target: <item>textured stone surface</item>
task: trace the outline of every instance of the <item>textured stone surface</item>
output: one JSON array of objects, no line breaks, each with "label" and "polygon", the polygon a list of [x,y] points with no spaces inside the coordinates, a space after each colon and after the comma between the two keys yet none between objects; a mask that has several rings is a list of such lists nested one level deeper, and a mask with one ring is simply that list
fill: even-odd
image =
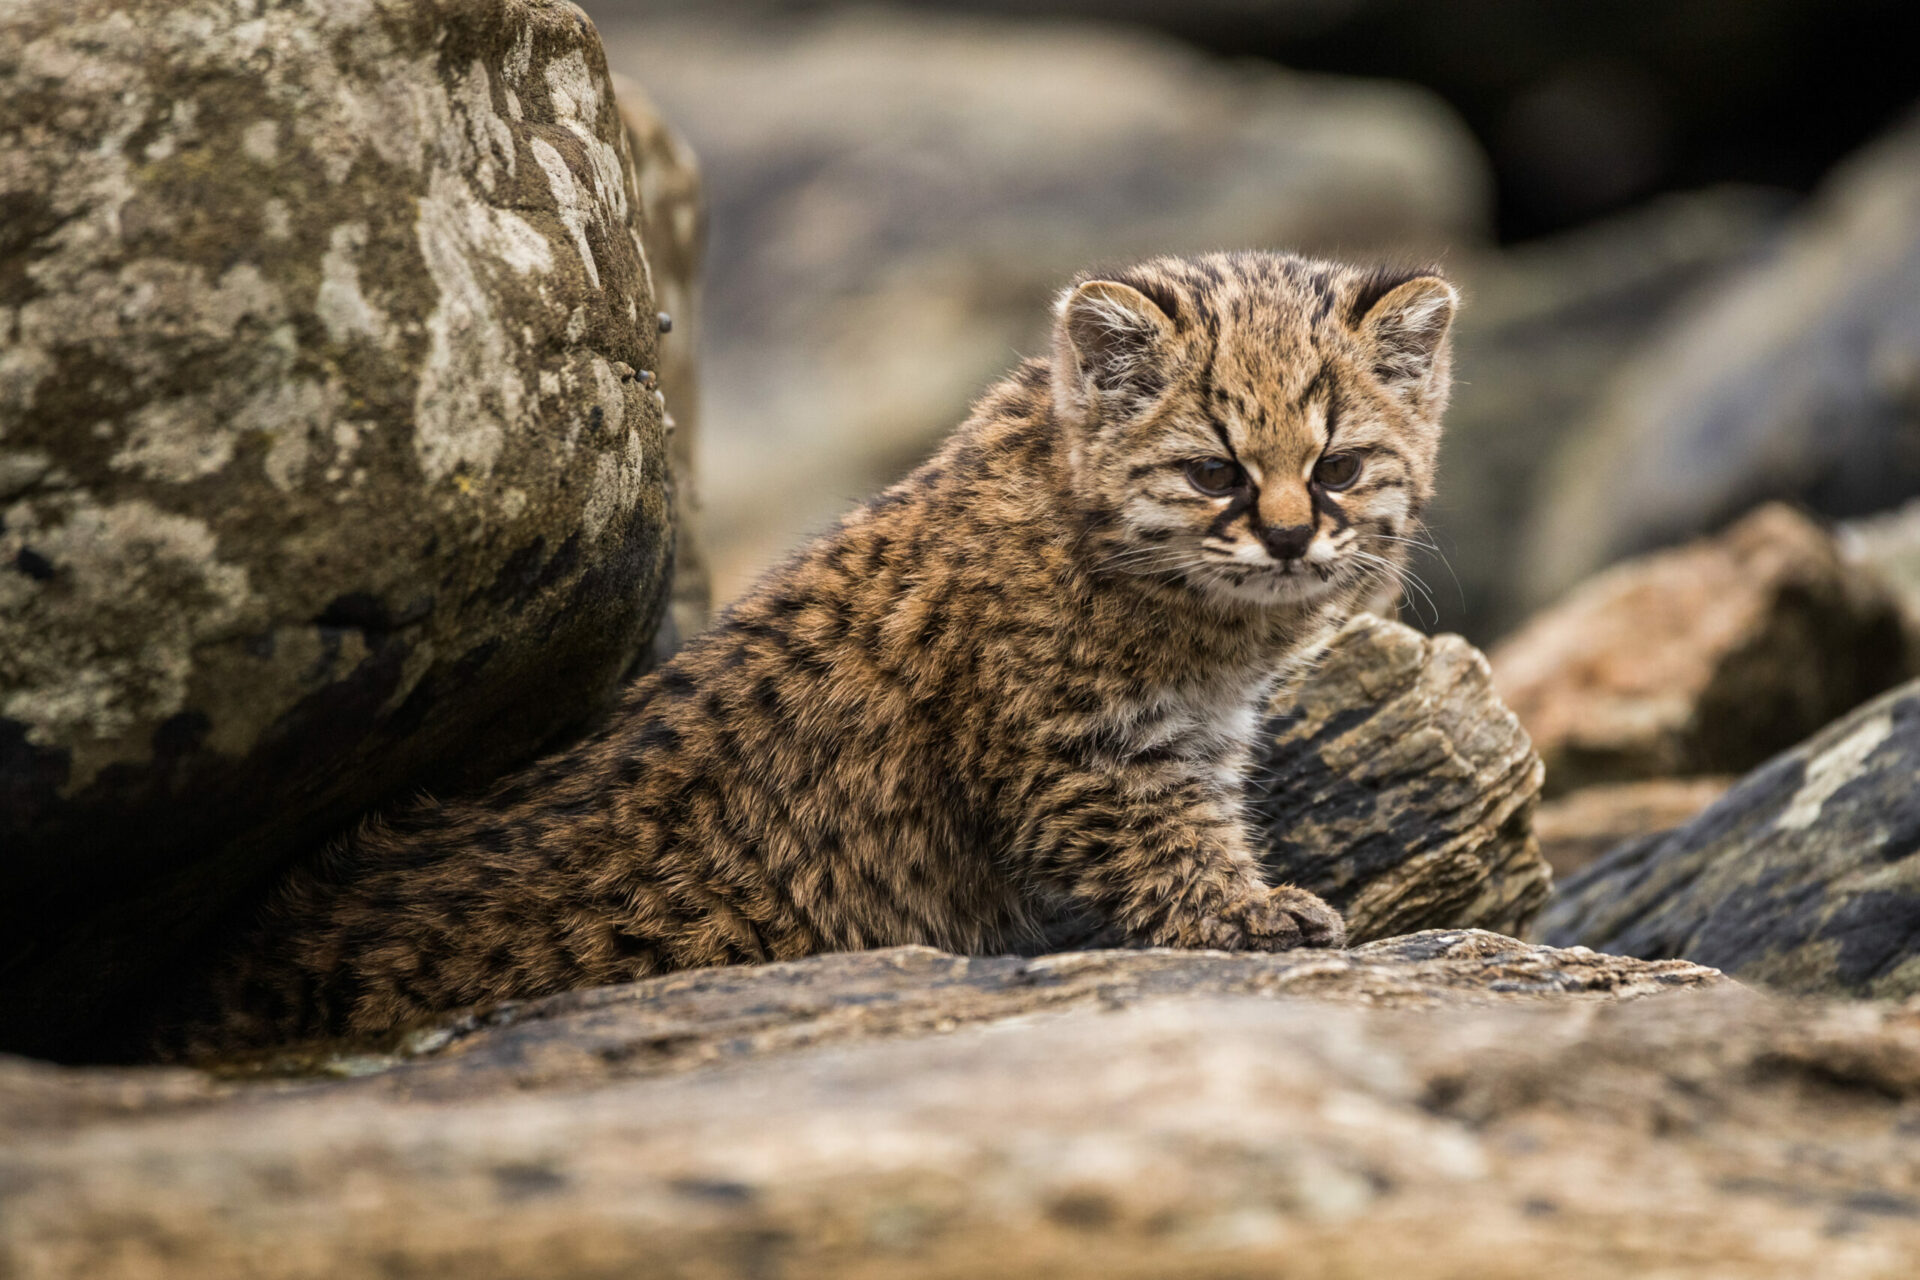
[{"label": "textured stone surface", "polygon": [[1726,776],[1645,780],[1588,787],[1542,803],[1534,813],[1533,828],[1543,854],[1557,881],[1577,872],[1627,840],[1661,833],[1687,822],[1723,794],[1734,780]]},{"label": "textured stone surface", "polygon": [[453,787],[484,776],[590,712],[647,650],[662,609],[671,536],[661,409],[635,373],[656,363],[654,305],[640,236],[643,181],[613,103],[598,42],[577,10],[554,0],[326,0],[274,7],[244,0],[0,4],[0,861],[0,1044],[51,1038],[125,968],[149,969],[265,866],[400,786]]},{"label": "textured stone surface", "polygon": [[1401,85],[1298,75],[1254,64],[1217,62],[1171,40],[1079,23],[971,22],[948,15],[835,11],[784,19],[698,5],[681,19],[601,24],[613,65],[640,80],[691,137],[706,172],[713,216],[703,481],[718,599],[728,599],[768,562],[838,516],[850,501],[902,475],[1022,353],[1043,352],[1052,295],[1087,264],[1233,246],[1280,246],[1357,254],[1434,254],[1486,239],[1485,164],[1453,116],[1432,97]]},{"label": "textured stone surface", "polygon": [[1535,496],[1527,576],[1536,601],[1550,598],[1616,558],[1715,529],[1764,499],[1792,499],[1824,514],[1854,517],[1893,507],[1920,491],[1920,451],[1913,447],[1914,424],[1920,420],[1920,116],[1844,164],[1774,259],[1737,278],[1657,334],[1572,442]]},{"label": "textured stone surface", "polygon": [[1541,765],[1518,721],[1494,693],[1486,658],[1457,636],[1425,637],[1405,626],[1363,614],[1338,633],[1297,694],[1276,698],[1270,742],[1258,763],[1253,806],[1264,841],[1268,878],[1309,887],[1343,910],[1352,941],[1366,941],[1429,927],[1474,927],[1518,934],[1546,900],[1552,880],[1532,834],[1531,819],[1542,781]]},{"label": "textured stone surface", "polygon": [[1424,934],[1339,955],[1259,956],[1151,952],[967,961],[916,948],[683,976],[528,1005],[391,1065],[363,1058],[334,1064],[359,1078],[240,1082],[175,1071],[65,1071],[0,1063],[0,1184],[7,1188],[0,1269],[38,1277],[361,1276],[693,1276],[1430,1277],[1900,1277],[1920,1242],[1920,1015],[1889,1007],[1778,1003],[1722,984],[1710,970],[1532,948],[1484,933]]},{"label": "textured stone surface", "polygon": [[1920,994],[1920,681],[1871,702],[1749,775],[1688,825],[1624,846],[1564,884],[1540,922],[1540,936],[1559,945],[1584,945],[1645,957],[1684,955],[1749,980],[1792,991],[1898,998]]},{"label": "textured stone surface", "polygon": [[1584,584],[1496,647],[1490,655],[1498,688],[1526,727],[1546,764],[1547,793],[1559,794],[1591,783],[1744,771],[1903,678],[1912,662],[1899,609],[1881,579],[1846,562],[1830,535],[1788,508],[1769,505],[1716,537],[1616,566]]}]

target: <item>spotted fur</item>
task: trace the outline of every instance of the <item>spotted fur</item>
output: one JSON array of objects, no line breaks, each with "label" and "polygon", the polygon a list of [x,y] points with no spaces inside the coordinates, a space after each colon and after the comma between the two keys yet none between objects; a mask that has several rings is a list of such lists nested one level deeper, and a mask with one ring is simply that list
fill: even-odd
[{"label": "spotted fur", "polygon": [[[1158,260],[1080,281],[1061,297],[1051,359],[1031,361],[989,392],[934,457],[765,578],[669,664],[635,683],[603,730],[469,801],[418,803],[363,828],[290,884],[217,975],[208,1014],[171,1038],[175,1053],[223,1052],[316,1035],[377,1033],[438,1010],[680,970],[911,942],[971,953],[1028,950],[1068,936],[1123,944],[1266,949],[1341,943],[1340,918],[1310,893],[1261,883],[1245,830],[1241,794],[1260,711],[1278,676],[1399,566],[1401,542],[1428,496],[1448,380],[1446,333],[1456,296],[1431,272],[1379,274],[1273,253]],[[1204,456],[1231,460],[1252,482],[1231,496],[1198,493],[1185,468]],[[1316,461],[1334,451],[1364,456],[1359,480],[1337,495],[1312,484]],[[1289,529],[1291,559],[1269,549]]]}]

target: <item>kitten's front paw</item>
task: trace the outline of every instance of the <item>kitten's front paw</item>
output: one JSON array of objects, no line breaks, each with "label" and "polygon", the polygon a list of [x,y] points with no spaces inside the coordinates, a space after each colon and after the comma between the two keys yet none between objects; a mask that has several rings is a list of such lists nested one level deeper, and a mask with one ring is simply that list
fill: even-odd
[{"label": "kitten's front paw", "polygon": [[1345,942],[1344,922],[1338,912],[1315,894],[1292,886],[1278,886],[1229,906],[1216,922],[1220,940],[1204,944],[1230,950],[1283,951],[1299,947],[1340,948]]}]

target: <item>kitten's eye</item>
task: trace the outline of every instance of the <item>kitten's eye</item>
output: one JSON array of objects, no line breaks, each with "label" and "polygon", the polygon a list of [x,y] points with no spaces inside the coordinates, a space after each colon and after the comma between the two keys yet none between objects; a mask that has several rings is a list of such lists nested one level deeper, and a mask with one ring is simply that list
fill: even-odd
[{"label": "kitten's eye", "polygon": [[1239,465],[1226,458],[1211,457],[1189,461],[1185,465],[1185,474],[1191,484],[1202,493],[1211,496],[1223,496],[1243,486],[1246,481],[1246,474]]},{"label": "kitten's eye", "polygon": [[1319,460],[1314,469],[1314,481],[1323,488],[1332,491],[1342,490],[1352,485],[1358,478],[1362,469],[1362,459],[1358,453],[1326,455]]}]

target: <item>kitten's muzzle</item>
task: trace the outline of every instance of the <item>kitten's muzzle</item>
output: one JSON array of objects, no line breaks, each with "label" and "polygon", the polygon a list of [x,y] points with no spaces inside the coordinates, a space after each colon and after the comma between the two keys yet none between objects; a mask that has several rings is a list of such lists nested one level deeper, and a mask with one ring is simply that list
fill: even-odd
[{"label": "kitten's muzzle", "polygon": [[1258,539],[1269,554],[1277,560],[1282,562],[1296,560],[1305,555],[1313,539],[1315,530],[1311,524],[1300,524],[1281,527],[1263,526],[1256,530]]}]

